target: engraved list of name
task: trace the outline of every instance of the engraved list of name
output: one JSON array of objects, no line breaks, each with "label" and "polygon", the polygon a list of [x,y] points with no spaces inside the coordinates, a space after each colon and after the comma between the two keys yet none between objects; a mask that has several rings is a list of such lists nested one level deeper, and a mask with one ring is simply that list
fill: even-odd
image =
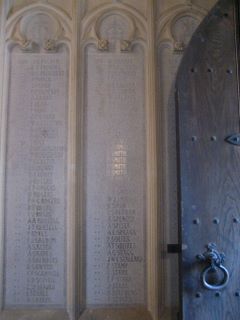
[{"label": "engraved list of name", "polygon": [[6,172],[5,207],[5,303],[6,307],[22,307],[27,306],[38,307],[65,307],[65,293],[66,239],[66,194],[67,118],[68,94],[68,55],[65,51],[53,54],[11,53],[11,61],[8,106]]},{"label": "engraved list of name", "polygon": [[145,232],[146,207],[145,202],[146,186],[146,159],[144,89],[144,54],[140,47],[135,47],[132,53],[99,53],[92,48],[88,48],[87,57],[88,62],[86,72],[87,86],[86,90],[87,97],[85,109],[85,189],[86,199],[85,203],[86,213],[86,237],[87,302],[89,306],[104,306],[144,305],[146,300],[146,254],[145,249],[146,245]]}]

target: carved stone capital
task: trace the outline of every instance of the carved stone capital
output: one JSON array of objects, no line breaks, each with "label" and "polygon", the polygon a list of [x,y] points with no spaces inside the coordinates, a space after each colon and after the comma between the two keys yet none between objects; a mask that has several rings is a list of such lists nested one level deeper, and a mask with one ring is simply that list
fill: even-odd
[{"label": "carved stone capital", "polygon": [[55,52],[57,49],[57,45],[56,41],[52,39],[49,39],[45,41],[43,46],[45,51],[50,52]]},{"label": "carved stone capital", "polygon": [[122,52],[129,52],[131,49],[131,41],[127,40],[121,40],[120,44],[120,48]]},{"label": "carved stone capital", "polygon": [[109,49],[109,41],[105,39],[100,39],[98,42],[98,50],[103,51],[108,51]]},{"label": "carved stone capital", "polygon": [[185,45],[184,43],[179,41],[178,43],[178,41],[174,43],[174,53],[177,54],[183,54],[183,53],[185,49]]},{"label": "carved stone capital", "polygon": [[19,41],[18,43],[22,51],[29,51],[29,52],[33,51],[33,42],[27,39],[24,38],[20,40]]}]

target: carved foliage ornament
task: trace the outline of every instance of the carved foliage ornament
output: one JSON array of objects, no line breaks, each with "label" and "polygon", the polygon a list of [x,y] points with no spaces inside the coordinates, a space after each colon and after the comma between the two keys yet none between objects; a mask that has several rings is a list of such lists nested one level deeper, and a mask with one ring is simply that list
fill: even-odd
[{"label": "carved foliage ornament", "polygon": [[101,51],[108,51],[109,47],[109,41],[106,39],[99,39],[98,42],[98,49]]}]

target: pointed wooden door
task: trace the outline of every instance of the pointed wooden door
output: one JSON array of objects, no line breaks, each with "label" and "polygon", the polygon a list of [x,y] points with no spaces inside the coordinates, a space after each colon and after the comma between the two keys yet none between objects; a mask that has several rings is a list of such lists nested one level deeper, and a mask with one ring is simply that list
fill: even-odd
[{"label": "pointed wooden door", "polygon": [[179,193],[180,231],[183,248],[180,260],[182,307],[182,320],[240,320],[240,155],[239,100],[238,59],[239,26],[238,22],[239,10],[237,0],[221,0],[213,9],[194,35],[181,65],[177,81],[178,146],[179,162]]}]

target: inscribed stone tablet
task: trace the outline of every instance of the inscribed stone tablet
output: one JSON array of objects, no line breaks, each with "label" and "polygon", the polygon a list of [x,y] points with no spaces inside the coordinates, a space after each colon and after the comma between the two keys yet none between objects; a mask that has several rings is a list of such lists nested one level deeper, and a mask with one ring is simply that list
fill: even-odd
[{"label": "inscribed stone tablet", "polygon": [[52,54],[16,53],[11,54],[8,107],[6,171],[5,206],[5,307],[49,307],[64,307],[66,298],[66,283],[65,278],[66,256],[66,224],[66,188],[67,124],[68,89],[68,54],[64,51]]},{"label": "inscribed stone tablet", "polygon": [[85,76],[87,80],[85,114],[85,180],[86,240],[86,260],[87,302],[88,306],[117,306],[145,304],[146,300],[146,255],[145,251],[146,243],[145,227],[146,229],[146,154],[144,92],[145,83],[144,78],[144,52],[138,45],[131,53],[101,53],[90,47],[87,52],[87,67]]}]

